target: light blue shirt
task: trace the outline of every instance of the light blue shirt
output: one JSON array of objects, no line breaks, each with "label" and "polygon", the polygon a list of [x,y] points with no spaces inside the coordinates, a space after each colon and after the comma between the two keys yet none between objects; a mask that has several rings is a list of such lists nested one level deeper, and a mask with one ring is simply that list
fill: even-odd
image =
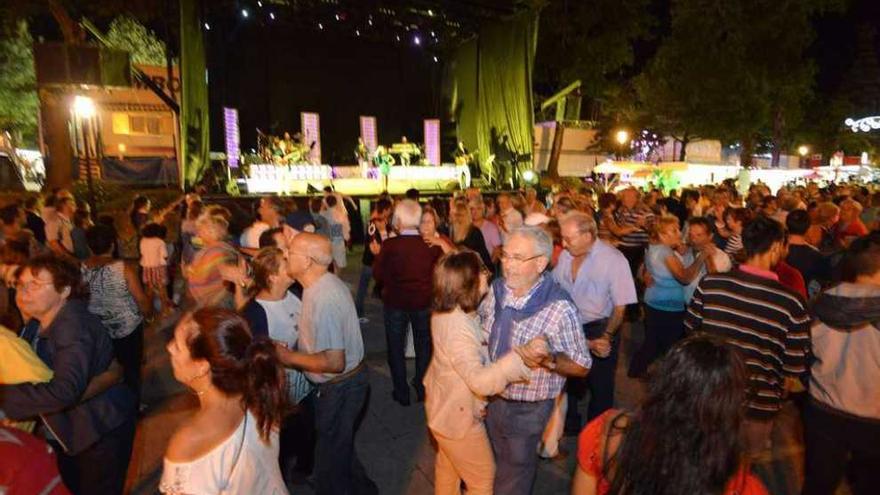
[{"label": "light blue shirt", "polygon": [[654,283],[644,291],[644,303],[657,310],[675,312],[684,310],[685,304],[685,294],[684,287],[674,276],[665,263],[666,258],[675,255],[670,247],[660,244],[650,244],[647,250],[645,258],[645,268],[650,273]]},{"label": "light blue shirt", "polygon": [[615,306],[623,306],[637,302],[636,290],[627,260],[619,250],[601,240],[597,240],[580,266],[574,280],[572,280],[572,256],[566,249],[561,253],[556,266],[553,271],[553,277],[570,296],[578,308],[580,323],[584,324],[610,317]]}]

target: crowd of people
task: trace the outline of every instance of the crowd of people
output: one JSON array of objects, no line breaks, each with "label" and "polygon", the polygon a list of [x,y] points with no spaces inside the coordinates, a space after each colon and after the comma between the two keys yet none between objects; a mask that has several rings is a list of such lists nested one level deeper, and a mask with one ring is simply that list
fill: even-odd
[{"label": "crowd of people", "polygon": [[[380,297],[393,399],[401,408],[424,402],[427,428],[436,444],[435,494],[531,494],[540,458],[562,457],[561,437],[578,434],[572,494],[768,493],[751,468],[772,446],[775,421],[788,401],[799,407],[804,422],[804,494],[832,494],[846,476],[853,494],[868,494],[880,486],[880,395],[873,383],[880,375],[880,191],[853,184],[785,186],[775,192],[758,182],[742,195],[730,182],[676,191],[554,186],[542,196],[534,189],[490,195],[475,189],[425,200],[413,189],[401,198],[381,194],[365,217],[361,271],[351,289],[339,276],[361,227],[355,202],[328,189],[301,208],[293,201],[268,196],[255,201],[253,218],[243,223],[234,207],[187,195],[156,212],[147,197],[135,196],[126,215],[93,219],[87,205],[63,189],[0,206],[0,485],[41,486],[45,493],[123,493],[141,401],[144,340],[153,321],[175,323],[167,348],[174,378],[198,399],[197,411],[176,428],[167,446],[159,489],[163,493],[286,493],[295,479],[310,476],[319,494],[379,493],[358,456],[354,438],[371,394],[361,325],[367,324],[366,300],[373,295]],[[615,379],[623,336],[640,327],[645,331],[625,368],[629,377],[645,382],[645,394],[636,408],[615,407]],[[415,355],[415,373],[409,380],[406,362],[408,335]]]}]

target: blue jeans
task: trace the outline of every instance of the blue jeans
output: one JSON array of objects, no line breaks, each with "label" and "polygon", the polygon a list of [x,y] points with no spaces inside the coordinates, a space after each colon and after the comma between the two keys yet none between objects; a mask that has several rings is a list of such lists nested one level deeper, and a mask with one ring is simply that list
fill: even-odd
[{"label": "blue jeans", "polygon": [[318,386],[315,403],[315,416],[317,435],[315,457],[316,493],[320,495],[335,495],[374,494],[378,492],[375,483],[369,479],[357,455],[355,447],[355,436],[362,415],[365,409],[370,388],[366,369],[340,382],[323,384]]},{"label": "blue jeans", "polygon": [[362,268],[355,299],[355,305],[358,316],[361,317],[364,315],[364,303],[369,285],[372,278],[372,267],[365,264]]},{"label": "blue jeans", "polygon": [[553,408],[554,399],[535,402],[519,402],[497,398],[488,403],[486,423],[487,430],[496,459],[496,474],[493,491],[498,494],[513,495],[527,495],[531,493],[536,475],[538,458],[537,449]]},{"label": "blue jeans", "polygon": [[419,396],[423,396],[424,392],[423,378],[431,359],[432,347],[430,328],[430,310],[404,310],[385,307],[384,314],[388,362],[391,374],[395,397],[404,398],[409,398],[409,389],[406,378],[405,350],[407,326],[411,323],[413,334],[413,340],[416,357],[416,368],[413,384]]}]

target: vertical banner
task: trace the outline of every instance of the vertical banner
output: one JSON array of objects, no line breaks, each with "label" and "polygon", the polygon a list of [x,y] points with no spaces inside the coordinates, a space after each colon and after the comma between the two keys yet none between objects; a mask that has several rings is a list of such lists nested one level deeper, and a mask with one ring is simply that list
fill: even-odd
[{"label": "vertical banner", "polygon": [[239,122],[237,109],[224,107],[225,150],[227,157],[227,161],[230,168],[238,168],[240,160],[240,143]]},{"label": "vertical banner", "polygon": [[440,149],[440,120],[436,119],[428,119],[424,121],[424,133],[425,153],[428,163],[432,165],[440,165],[441,156]]},{"label": "vertical banner", "polygon": [[376,120],[375,116],[360,116],[360,136],[368,150],[371,153],[375,152],[378,142]]},{"label": "vertical banner", "polygon": [[301,112],[301,126],[304,143],[310,150],[308,153],[309,163],[316,164],[321,164],[321,154],[320,131],[319,116],[317,113]]},{"label": "vertical banner", "polygon": [[183,178],[187,187],[193,187],[201,178],[209,163],[209,137],[210,133],[208,107],[208,77],[201,16],[198,0],[180,0],[181,67],[182,101],[180,119],[181,154],[183,158]]}]

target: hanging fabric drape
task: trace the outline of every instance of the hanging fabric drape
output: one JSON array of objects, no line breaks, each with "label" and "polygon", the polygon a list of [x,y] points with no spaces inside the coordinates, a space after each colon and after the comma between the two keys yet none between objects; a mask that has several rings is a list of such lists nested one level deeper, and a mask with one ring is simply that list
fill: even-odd
[{"label": "hanging fabric drape", "polygon": [[201,11],[198,0],[180,0],[181,18],[181,70],[182,100],[180,120],[181,132],[181,151],[183,158],[183,179],[188,189],[196,184],[209,165],[209,155],[208,80],[206,64],[205,45],[202,28]]},{"label": "hanging fabric drape", "polygon": [[450,65],[446,80],[447,101],[451,104],[450,112],[456,123],[459,140],[478,152],[478,157],[484,172],[492,173],[486,164],[488,156],[507,152],[517,155],[522,166],[532,161],[534,116],[533,111],[532,76],[537,39],[538,11],[530,11],[509,20],[497,22],[482,28],[477,36],[457,48]]}]

